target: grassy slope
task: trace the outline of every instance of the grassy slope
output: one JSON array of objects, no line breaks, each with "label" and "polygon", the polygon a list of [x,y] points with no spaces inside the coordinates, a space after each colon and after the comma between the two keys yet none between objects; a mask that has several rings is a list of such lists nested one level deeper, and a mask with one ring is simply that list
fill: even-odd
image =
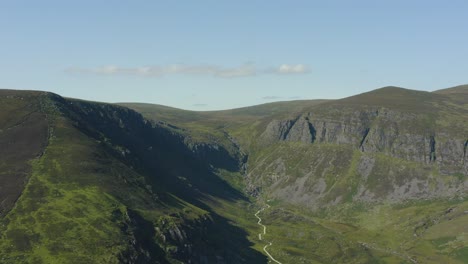
[{"label": "grassy slope", "polygon": [[458,201],[428,201],[395,205],[384,204],[375,206],[358,205],[338,207],[329,212],[320,214],[313,214],[293,205],[272,201],[272,207],[263,214],[268,230],[265,239],[274,242],[272,248],[276,258],[287,263],[411,263],[415,260],[419,263],[465,263],[467,258],[467,228],[465,224],[468,216],[465,212],[468,206],[468,202]]},{"label": "grassy slope", "polygon": [[296,115],[308,107],[322,104],[328,100],[297,100],[299,101],[277,102],[236,109],[217,111],[196,112],[167,107],[158,105],[130,103],[118,103],[135,110],[141,113],[146,118],[158,122],[166,122],[186,130],[186,134],[190,136],[195,141],[207,142],[220,141],[225,144],[226,133],[235,138],[244,147],[252,144],[251,140],[260,133],[272,118],[282,118]]},{"label": "grassy slope", "polygon": [[[76,264],[86,262],[94,257],[106,262],[116,262],[120,253],[130,250],[127,241],[133,237],[135,232],[123,232],[118,227],[129,223],[126,213],[130,207],[150,222],[176,222],[182,219],[198,219],[215,214],[231,223],[222,228],[246,231],[247,238],[259,253],[269,240],[275,243],[269,249],[276,258],[284,263],[350,263],[351,258],[360,263],[409,263],[413,257],[423,263],[463,263],[468,259],[465,221],[467,206],[465,201],[431,201],[412,204],[389,205],[385,204],[375,205],[348,203],[327,212],[319,214],[279,201],[271,202],[272,208],[261,214],[269,230],[265,241],[259,241],[257,235],[260,230],[253,215],[263,203],[251,204],[247,201],[226,199],[213,196],[206,196],[200,200],[208,207],[202,209],[177,198],[148,200],[145,177],[137,173],[104,150],[100,143],[77,131],[65,120],[57,120],[57,131],[44,156],[33,163],[34,173],[16,208],[3,221],[3,237],[0,249],[5,262],[15,262],[20,259],[31,262],[42,260],[49,263],[72,261],[70,250],[77,250]],[[134,104],[128,106],[142,112],[144,116],[155,121],[163,121],[180,127],[193,142],[217,142],[223,145],[233,145],[226,135],[231,135],[250,156],[248,160],[261,169],[260,161],[277,156],[286,159],[291,166],[286,166],[290,174],[300,176],[309,165],[299,149],[303,148],[312,155],[317,147],[299,145],[295,143],[283,143],[264,149],[256,145],[256,139],[271,119],[297,115],[304,111],[318,111],[328,106],[333,107],[336,102],[300,102],[272,104],[236,110],[213,112],[189,112],[157,106]],[[465,111],[463,101],[455,101],[443,94],[442,111],[437,111],[438,121],[450,126],[464,116],[453,116],[454,112]],[[219,170],[217,174],[239,190],[246,186],[239,173]],[[353,166],[351,162],[347,168],[337,168],[347,176],[338,180],[337,187],[353,184]],[[318,146],[331,153],[338,152],[348,153],[351,161],[359,154],[333,145]],[[372,94],[365,101],[373,101],[386,107],[397,107],[386,100],[387,95],[382,97]],[[338,105],[354,107],[363,103],[359,100],[351,99]],[[76,163],[76,159],[87,162],[91,171],[82,172],[83,163]],[[90,246],[74,238],[83,231],[84,241],[91,241]],[[64,235],[70,236],[71,245],[60,245]],[[428,110],[433,104],[430,93]],[[104,244],[92,243],[100,240],[109,242]],[[121,196],[132,192],[135,196]],[[53,232],[52,225],[61,232]],[[211,237],[220,240],[224,237]]]},{"label": "grassy slope", "polygon": [[[464,119],[467,109],[466,100],[461,99],[460,90],[465,93],[466,87],[458,88],[457,91],[427,93],[392,87],[388,87],[342,100],[322,102],[318,105],[301,102],[301,106],[291,105],[290,110],[283,104],[279,112],[264,110],[274,105],[259,107],[257,117],[236,114],[236,109],[229,112],[192,112],[188,115],[179,110],[168,115],[164,113],[156,114],[157,109],[150,105],[129,105],[149,118],[175,123],[190,130],[194,126],[201,126],[209,131],[223,124],[222,120],[230,120],[230,126],[225,129],[240,143],[242,148],[249,154],[249,173],[259,171],[256,177],[258,186],[270,186],[274,181],[275,168],[270,165],[282,158],[286,163],[285,169],[289,180],[273,186],[277,188],[289,186],[312,169],[326,171],[327,184],[332,187],[328,192],[331,200],[338,195],[343,195],[345,204],[328,213],[319,215],[304,211],[303,207],[295,208],[294,204],[275,203],[270,211],[265,212],[265,222],[272,232],[265,237],[274,241],[272,248],[275,257],[283,262],[306,263],[349,263],[350,259],[354,259],[356,263],[411,263],[411,259],[416,259],[423,263],[438,263],[442,262],[461,263],[467,260],[466,251],[468,243],[464,224],[466,202],[454,200],[450,201],[438,200],[416,204],[393,205],[357,203],[350,200],[356,190],[358,179],[355,178],[355,166],[353,162],[361,157],[361,153],[343,146],[333,145],[307,145],[295,143],[281,143],[265,148],[256,144],[256,139],[271,119],[293,116],[303,112],[322,113],[328,115],[338,109],[337,113],[351,109],[381,108],[396,109],[401,112],[415,114],[422,122],[408,124],[407,129],[427,130],[426,126],[436,124],[441,129],[449,129],[455,135],[466,136],[467,122],[459,122]],[[427,170],[418,164],[387,157],[383,155],[375,155],[380,165],[374,173],[380,172],[383,179],[392,167],[399,168],[394,175],[394,180],[402,180],[410,174],[416,173],[422,177],[427,177]],[[365,182],[367,188],[374,189],[377,195],[384,195],[387,188],[385,182],[377,181],[377,175]],[[445,211],[452,207],[456,207],[457,214],[452,217],[442,217]],[[455,231],[460,233],[449,235],[442,232],[451,222]],[[243,221],[244,227],[254,233],[259,227]],[[260,247],[265,244],[254,236],[249,237]],[[448,176],[447,181],[459,182],[457,177]],[[251,107],[247,113],[256,113],[256,107]],[[426,228],[425,224],[431,221],[438,222]],[[416,238],[410,230],[420,230]],[[326,163],[331,161],[334,166],[328,168]],[[295,190],[288,190],[292,195]],[[336,178],[336,174],[344,176]],[[267,188],[264,193],[271,192]]]},{"label": "grassy slope", "polygon": [[[252,152],[249,160],[251,173],[255,175],[257,186],[266,186],[264,193],[273,194],[275,190],[284,189],[292,204],[273,206],[265,223],[271,225],[271,237],[275,244],[272,248],[278,252],[278,259],[297,262],[313,260],[324,263],[350,263],[350,258],[357,262],[410,263],[412,258],[422,263],[465,263],[468,259],[467,253],[468,242],[466,238],[467,230],[464,223],[467,219],[465,198],[450,200],[432,200],[415,204],[402,204],[398,206],[382,204],[369,204],[349,200],[356,192],[356,186],[363,180],[356,177],[354,161],[359,159],[362,154],[343,145],[312,145],[296,143],[280,143]],[[438,129],[451,131],[452,136],[467,137],[468,123],[463,121],[468,115],[466,101],[460,91],[466,92],[466,87],[449,92],[451,95],[413,91],[399,88],[388,87],[360,95],[311,107],[307,110],[313,113],[333,117],[333,113],[340,115],[344,112],[379,107],[383,107],[417,115],[420,120],[428,119],[434,121],[408,124],[407,130],[425,131],[436,123]],[[382,155],[367,154],[375,157],[377,161],[372,175],[364,184],[368,190],[374,190],[376,195],[384,195],[391,185],[392,181],[401,181],[408,177],[442,177],[420,165]],[[314,196],[295,197],[298,189],[309,188],[305,193],[309,194],[314,191],[310,177],[323,175],[328,188],[324,197],[320,198],[325,202],[333,202],[334,198],[341,196],[340,205],[331,207],[330,212],[318,215],[309,213],[302,208],[294,209],[294,201],[301,203],[310,200],[311,208],[316,201]],[[465,178],[458,175],[446,177],[445,181],[457,183]],[[278,170],[288,176],[285,180],[278,180]],[[451,207],[456,208],[456,213],[445,214]],[[304,182],[302,176],[308,175],[312,170],[313,174]]]},{"label": "grassy slope", "polygon": [[136,204],[147,205],[145,209],[158,208],[154,201],[146,201],[138,195],[148,191],[132,186],[132,182],[143,181],[142,177],[108,155],[99,145],[78,131],[65,119],[55,113],[54,132],[46,152],[40,159],[33,161],[33,173],[23,194],[13,210],[3,221],[3,235],[1,243],[2,263],[96,263],[100,262],[117,263],[119,255],[126,250],[130,236],[121,230],[126,221],[125,217],[127,210],[127,206],[111,194],[125,193],[125,198],[132,205]]},{"label": "grassy slope", "polygon": [[[458,134],[458,132],[464,132],[468,127],[467,122],[462,122],[468,113],[468,86],[459,86],[461,87],[451,88],[433,92],[418,91],[394,87],[385,87],[365,93],[334,101],[321,105],[321,107],[312,107],[307,110],[315,112],[323,113],[332,109],[338,109],[342,111],[346,111],[360,109],[389,109],[416,116],[420,121],[417,123],[412,122],[407,124],[409,131],[430,129],[430,125],[435,125],[438,130],[447,130],[455,135],[466,138],[466,134]],[[340,114],[338,110],[337,114]]]},{"label": "grassy slope", "polygon": [[[283,143],[279,146],[272,146],[259,156],[258,164],[264,164],[252,169],[251,173],[256,174],[259,186],[266,186],[263,192],[265,196],[263,200],[272,199],[284,189],[289,194],[287,203],[280,200],[271,203],[272,207],[264,213],[264,222],[270,230],[266,238],[274,242],[273,248],[277,258],[287,263],[314,260],[318,263],[380,263],[399,263],[416,257],[421,263],[464,263],[467,257],[465,253],[468,243],[466,236],[467,231],[465,223],[467,218],[466,209],[468,202],[464,199],[454,198],[450,200],[430,200],[419,203],[370,203],[354,201],[352,197],[356,194],[358,184],[366,185],[366,189],[373,191],[378,195],[384,195],[391,187],[391,182],[385,182],[390,171],[401,173],[393,174],[394,180],[403,179],[409,175],[423,177],[427,172],[416,164],[379,155],[374,170],[375,179],[371,177],[365,181],[356,177],[355,162],[363,155],[358,151],[354,151],[343,146],[329,145],[311,145],[296,143]],[[314,193],[313,176],[304,176],[313,169],[315,174],[324,175],[328,188],[323,197],[315,197],[310,193]],[[285,180],[275,181],[275,167],[270,165],[280,158],[284,160],[285,174],[289,176]],[[312,212],[305,209],[321,203],[333,202],[336,197],[342,197],[340,204]],[[458,177],[448,175],[446,180],[458,182]],[[433,230],[439,230],[432,237],[427,234],[433,234]],[[437,240],[443,240],[444,244],[438,245]],[[451,208],[456,208],[453,212],[447,213]],[[330,161],[333,166],[326,166]]]},{"label": "grassy slope", "polygon": [[[177,250],[180,243],[192,243],[195,251],[203,251],[207,254],[217,254],[225,251],[225,247],[231,247],[235,254],[254,259],[260,263],[264,261],[263,257],[251,249],[242,232],[232,224],[227,222],[199,200],[198,206],[179,198],[157,186],[157,179],[151,179],[134,168],[121,157],[115,155],[115,149],[123,149],[109,141],[94,138],[78,129],[81,125],[58,112],[56,102],[49,101],[48,115],[53,129],[53,134],[44,155],[32,162],[33,173],[21,197],[14,208],[1,222],[0,258],[2,263],[116,263],[123,261],[176,263],[189,257]],[[178,232],[187,237],[185,242],[172,238],[171,232]],[[232,200],[225,203],[239,207],[246,202]],[[216,199],[223,203],[222,198],[206,195],[205,200]],[[231,240],[225,241],[225,236],[231,236]]]}]

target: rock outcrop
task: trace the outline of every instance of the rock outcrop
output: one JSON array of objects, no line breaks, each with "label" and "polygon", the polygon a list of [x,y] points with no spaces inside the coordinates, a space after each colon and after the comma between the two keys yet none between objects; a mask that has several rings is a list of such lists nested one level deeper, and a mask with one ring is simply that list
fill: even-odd
[{"label": "rock outcrop", "polygon": [[294,141],[306,143],[319,143],[348,144],[363,152],[378,153],[384,153],[393,157],[425,164],[436,164],[442,174],[461,173],[468,176],[466,146],[467,139],[451,135],[450,131],[442,130],[434,123],[430,123],[421,128],[410,127],[411,124],[416,125],[425,121],[426,117],[414,114],[408,114],[386,109],[369,109],[357,111],[344,111],[339,115],[332,115],[312,112],[303,114],[295,118],[286,120],[274,120],[269,123],[261,136],[261,142],[268,144],[280,141]]}]

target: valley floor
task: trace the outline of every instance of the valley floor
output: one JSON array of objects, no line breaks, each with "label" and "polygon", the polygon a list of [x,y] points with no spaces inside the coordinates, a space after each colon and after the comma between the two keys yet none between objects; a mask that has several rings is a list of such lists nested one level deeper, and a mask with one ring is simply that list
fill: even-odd
[{"label": "valley floor", "polygon": [[[347,208],[343,207],[320,215],[309,213],[300,208],[273,201],[271,206],[262,207],[255,215],[259,221],[256,223],[264,230],[258,236],[257,244],[268,243],[262,246],[265,254],[275,263],[451,263],[465,263],[468,259],[468,225],[468,202],[464,201],[442,202],[429,202],[409,203],[403,206],[377,205],[370,208]],[[421,215],[422,210],[427,214]]]}]

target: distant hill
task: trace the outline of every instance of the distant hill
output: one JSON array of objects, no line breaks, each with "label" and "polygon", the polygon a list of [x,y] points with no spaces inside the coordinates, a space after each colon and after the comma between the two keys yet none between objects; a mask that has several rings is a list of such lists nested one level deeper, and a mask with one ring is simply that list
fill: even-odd
[{"label": "distant hill", "polygon": [[434,91],[434,93],[441,94],[468,94],[468,85],[461,85],[459,86],[458,86],[450,88],[439,90]]}]

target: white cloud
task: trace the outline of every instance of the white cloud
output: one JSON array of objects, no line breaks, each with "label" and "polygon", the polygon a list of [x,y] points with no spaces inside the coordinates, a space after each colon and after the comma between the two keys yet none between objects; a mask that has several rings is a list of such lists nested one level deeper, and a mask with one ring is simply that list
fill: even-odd
[{"label": "white cloud", "polygon": [[301,74],[308,73],[309,71],[308,67],[306,65],[302,64],[281,64],[276,70],[275,69],[276,73],[283,74]]},{"label": "white cloud", "polygon": [[287,64],[283,64],[275,68],[259,69],[252,63],[248,63],[235,67],[225,67],[214,65],[194,65],[176,64],[160,66],[130,67],[122,67],[114,65],[111,65],[94,68],[83,68],[75,67],[65,70],[70,73],[88,74],[107,75],[128,75],[150,77],[158,77],[166,75],[178,74],[193,75],[208,75],[223,78],[231,78],[252,76],[260,74],[299,74],[308,73],[308,68],[302,64],[291,65]]}]

